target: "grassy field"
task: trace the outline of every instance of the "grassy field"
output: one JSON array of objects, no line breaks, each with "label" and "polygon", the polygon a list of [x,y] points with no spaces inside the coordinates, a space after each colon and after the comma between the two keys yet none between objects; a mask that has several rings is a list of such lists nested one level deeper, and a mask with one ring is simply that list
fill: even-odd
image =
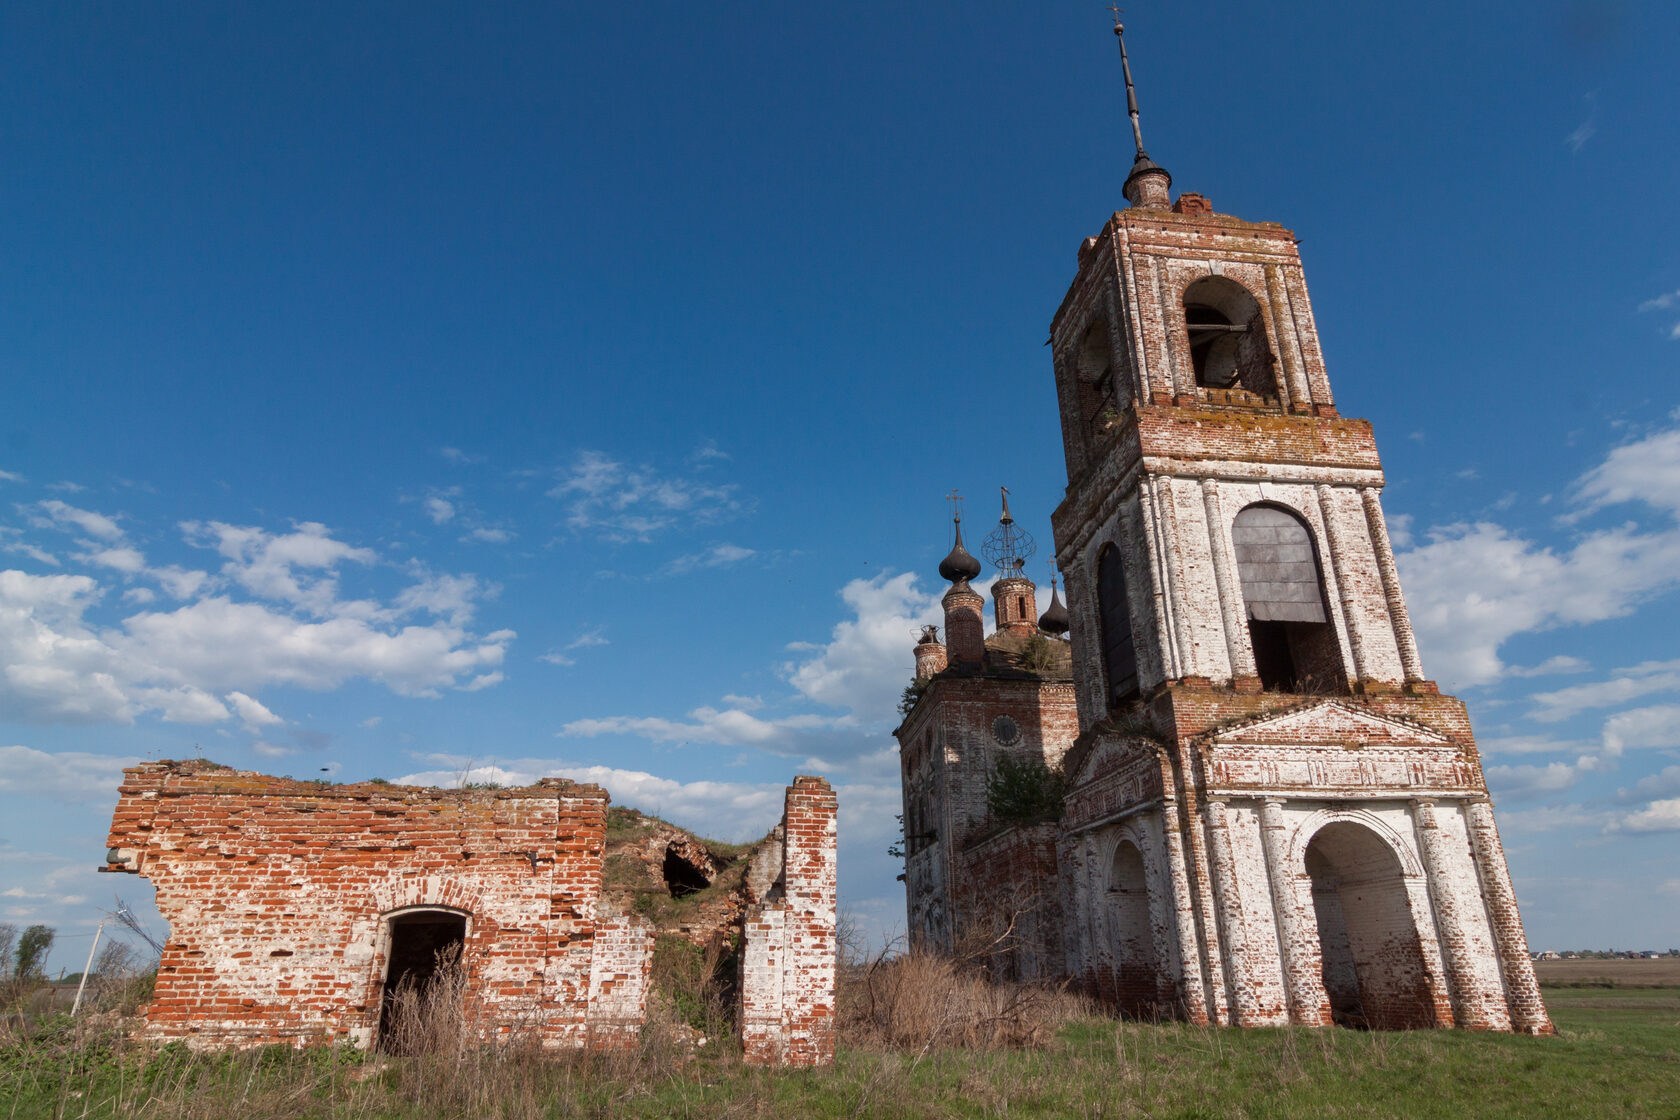
[{"label": "grassy field", "polygon": [[0,1117],[322,1118],[575,1117],[883,1117],[1133,1117],[1167,1120],[1231,1117],[1259,1120],[1306,1117],[1413,1118],[1647,1117],[1680,1120],[1680,988],[1571,988],[1546,991],[1559,1036],[1539,1039],[1457,1032],[1366,1033],[1343,1030],[1210,1030],[1083,1019],[1064,1027],[1040,1050],[844,1047],[834,1068],[805,1074],[747,1070],[729,1048],[689,1052],[656,1032],[636,1052],[557,1059],[466,1052],[453,1058],[368,1058],[352,1052],[274,1050],[206,1059],[176,1048],[148,1055],[96,1029],[39,1033],[0,1048]]}]

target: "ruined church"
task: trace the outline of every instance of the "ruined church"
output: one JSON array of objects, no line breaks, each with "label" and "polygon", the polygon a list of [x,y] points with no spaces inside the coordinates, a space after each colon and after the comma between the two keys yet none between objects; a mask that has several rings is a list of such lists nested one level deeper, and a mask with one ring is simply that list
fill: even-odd
[{"label": "ruined church", "polygon": [[[953,548],[942,564],[944,640],[930,627],[915,645],[916,678],[897,737],[900,746],[909,931],[915,945],[986,957],[1015,977],[1069,977],[1118,1011],[1208,1024],[1466,1028],[1551,1033],[1540,996],[1466,708],[1424,675],[1382,511],[1383,473],[1369,422],[1340,415],[1334,402],[1293,232],[1217,212],[1202,194],[1171,195],[1172,177],[1145,153],[1123,37],[1121,55],[1136,157],[1121,192],[1129,204],[1079,245],[1076,274],[1049,327],[1068,487],[1051,520],[1066,604],[1055,587],[1042,617],[1026,566],[1032,547],[1008,509],[981,551],[995,566],[993,635],[985,636],[980,561],[967,550],[958,517]],[[1000,795],[1035,780],[1058,799],[1048,812],[1006,811]]]}]

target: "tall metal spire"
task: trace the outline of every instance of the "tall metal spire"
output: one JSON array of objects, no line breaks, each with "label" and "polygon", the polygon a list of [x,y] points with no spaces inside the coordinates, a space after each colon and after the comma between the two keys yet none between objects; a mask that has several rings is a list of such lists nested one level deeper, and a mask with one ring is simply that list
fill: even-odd
[{"label": "tall metal spire", "polygon": [[1143,146],[1136,95],[1123,36],[1124,28],[1120,19],[1121,9],[1111,4],[1115,17],[1113,28],[1119,48],[1126,93],[1127,108],[1136,150],[1135,160],[1123,187],[1124,196],[1136,207],[1164,209],[1170,205],[1171,175],[1150,158]]},{"label": "tall metal spire", "polygon": [[1147,158],[1142,139],[1137,101],[1123,36],[1124,28],[1120,18],[1123,10],[1112,4],[1109,9],[1115,14],[1113,29],[1117,39],[1122,63],[1128,113],[1135,144],[1137,156],[1141,158]]}]

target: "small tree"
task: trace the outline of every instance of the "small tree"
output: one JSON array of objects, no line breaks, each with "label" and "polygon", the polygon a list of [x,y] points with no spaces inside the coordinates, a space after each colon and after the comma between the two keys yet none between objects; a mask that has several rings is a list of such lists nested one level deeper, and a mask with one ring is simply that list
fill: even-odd
[{"label": "small tree", "polygon": [[986,801],[988,813],[994,821],[1027,824],[1058,820],[1062,816],[1065,781],[1062,773],[1047,766],[1040,757],[1005,754],[999,758],[986,783]]},{"label": "small tree", "polygon": [[913,711],[929,684],[928,678],[916,677],[905,688],[901,696],[898,706],[899,715],[906,717]]},{"label": "small tree", "polygon": [[43,977],[45,961],[55,936],[53,928],[45,925],[37,924],[28,927],[18,939],[14,956],[13,975],[17,981],[29,981]]}]

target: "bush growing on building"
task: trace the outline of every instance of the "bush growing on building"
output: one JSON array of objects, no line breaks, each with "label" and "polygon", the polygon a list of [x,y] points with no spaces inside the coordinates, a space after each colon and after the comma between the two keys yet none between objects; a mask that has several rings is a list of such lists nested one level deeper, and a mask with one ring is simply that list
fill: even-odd
[{"label": "bush growing on building", "polygon": [[1000,757],[987,779],[986,800],[988,814],[994,822],[1031,824],[1058,820],[1062,816],[1065,779],[1061,772],[1047,766],[1040,757],[1005,755]]}]

